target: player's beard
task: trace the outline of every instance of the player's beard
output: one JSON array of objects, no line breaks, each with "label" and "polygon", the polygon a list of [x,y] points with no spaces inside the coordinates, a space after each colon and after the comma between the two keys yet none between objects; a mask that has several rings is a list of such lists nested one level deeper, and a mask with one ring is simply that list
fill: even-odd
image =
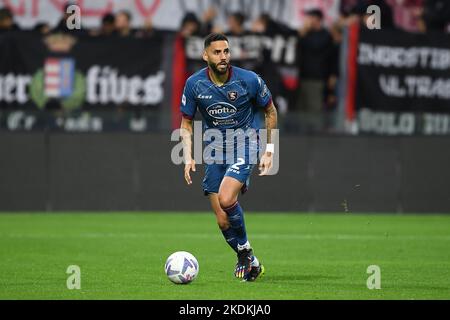
[{"label": "player's beard", "polygon": [[216,64],[208,62],[208,65],[211,70],[216,74],[220,76],[221,76],[227,73],[229,65],[230,64],[226,63],[226,68],[222,69],[224,70],[219,70],[218,67],[219,64],[224,63],[222,62]]}]

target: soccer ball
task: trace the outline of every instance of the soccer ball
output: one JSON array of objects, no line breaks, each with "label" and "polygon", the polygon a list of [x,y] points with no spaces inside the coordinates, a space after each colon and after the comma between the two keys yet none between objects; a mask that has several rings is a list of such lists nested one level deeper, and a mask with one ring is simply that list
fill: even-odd
[{"label": "soccer ball", "polygon": [[184,251],[179,251],[170,255],[167,259],[165,265],[165,272],[170,281],[176,284],[186,284],[191,282],[197,277],[199,270],[199,265],[197,260],[191,253]]}]

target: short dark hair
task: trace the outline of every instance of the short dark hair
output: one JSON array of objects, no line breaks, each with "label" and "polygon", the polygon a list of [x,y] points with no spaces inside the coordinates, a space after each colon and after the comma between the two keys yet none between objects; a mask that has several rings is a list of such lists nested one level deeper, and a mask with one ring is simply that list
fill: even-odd
[{"label": "short dark hair", "polygon": [[12,19],[13,17],[13,15],[10,9],[6,7],[2,8],[0,8],[0,18],[1,20],[6,19]]},{"label": "short dark hair", "polygon": [[114,14],[110,13],[105,14],[102,18],[102,24],[113,24],[115,22],[115,18]]},{"label": "short dark hair", "polygon": [[181,25],[183,26],[187,23],[189,22],[193,22],[199,25],[200,25],[200,22],[195,13],[191,12],[187,12],[189,13],[186,13],[182,20],[182,21]]},{"label": "short dark hair", "polygon": [[317,17],[318,19],[322,20],[324,16],[322,10],[318,8],[312,8],[314,9],[305,10],[305,12],[304,13],[309,16]]},{"label": "short dark hair", "polygon": [[236,12],[230,15],[233,17],[235,18],[233,19],[236,19],[239,24],[239,25],[243,25],[245,21],[245,17],[242,13],[238,12]]},{"label": "short dark hair", "polygon": [[126,10],[119,10],[121,11],[117,12],[116,16],[122,14],[126,16],[128,21],[131,22],[132,18],[132,15],[130,11]]},{"label": "short dark hair", "polygon": [[204,47],[205,49],[210,46],[211,43],[217,41],[225,41],[229,42],[227,37],[223,34],[219,33],[211,33],[205,38],[204,43]]}]

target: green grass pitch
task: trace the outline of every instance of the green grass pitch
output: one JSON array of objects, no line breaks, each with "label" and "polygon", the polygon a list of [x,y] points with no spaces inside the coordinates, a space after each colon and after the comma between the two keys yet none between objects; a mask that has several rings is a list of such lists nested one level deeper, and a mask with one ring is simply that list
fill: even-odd
[{"label": "green grass pitch", "polygon": [[[246,213],[247,231],[255,253],[266,266],[266,276],[253,283],[240,282],[232,276],[236,258],[234,253],[223,240],[212,213],[117,213],[0,214],[0,299],[278,299],[450,299],[450,216],[440,215],[318,214]],[[171,253],[180,250],[189,251],[197,257],[200,265],[199,277],[192,283],[187,285],[176,285],[169,282],[164,273],[164,262]],[[81,270],[81,290],[69,290],[66,286],[68,265],[78,265]],[[368,265],[379,265],[381,272],[381,289],[369,290],[366,285]]]}]

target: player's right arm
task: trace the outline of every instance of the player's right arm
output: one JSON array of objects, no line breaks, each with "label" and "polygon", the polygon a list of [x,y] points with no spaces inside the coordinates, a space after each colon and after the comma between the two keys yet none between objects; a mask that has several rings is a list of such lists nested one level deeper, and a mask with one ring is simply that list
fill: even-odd
[{"label": "player's right arm", "polygon": [[190,173],[191,169],[194,173],[196,171],[195,166],[195,162],[192,156],[192,146],[193,124],[193,120],[183,117],[181,124],[181,134],[183,146],[183,152],[185,164],[184,173],[184,177],[188,185],[192,184]]},{"label": "player's right arm", "polygon": [[192,156],[192,147],[193,125],[193,119],[194,119],[197,107],[192,86],[192,80],[188,79],[183,92],[180,110],[182,114],[181,130],[181,134],[183,146],[184,163],[185,163],[184,173],[184,177],[188,185],[192,184],[190,173],[191,169],[195,173],[195,162]]}]

